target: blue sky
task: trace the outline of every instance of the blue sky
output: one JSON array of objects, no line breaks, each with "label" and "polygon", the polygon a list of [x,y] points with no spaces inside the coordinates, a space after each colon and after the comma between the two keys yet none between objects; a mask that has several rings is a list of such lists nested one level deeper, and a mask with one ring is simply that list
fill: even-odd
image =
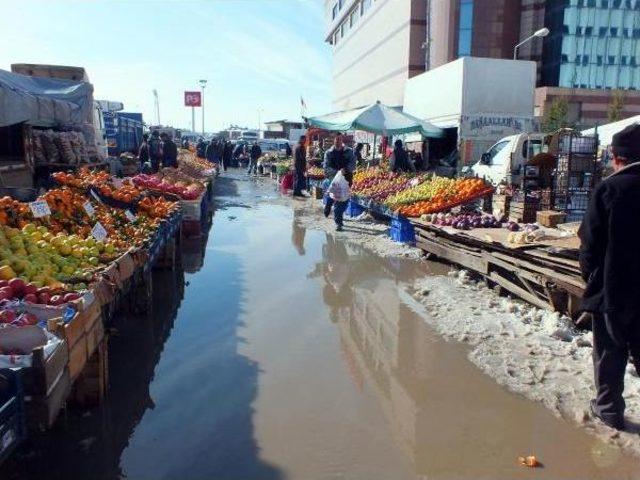
[{"label": "blue sky", "polygon": [[[300,95],[304,97],[310,115],[330,112],[331,76],[331,48],[323,41],[324,23],[322,0],[0,0],[3,14],[0,18],[0,68],[10,70],[10,63],[40,63],[85,66],[95,89],[95,98],[123,101],[128,111],[143,111],[146,121],[155,122],[152,91],[155,87],[159,93],[161,123],[182,127],[191,126],[191,111],[183,106],[183,91],[198,88],[198,78],[209,79],[205,94],[206,130],[218,130],[233,123],[256,128],[258,121],[258,110],[262,109],[262,121],[286,118],[300,118]],[[196,112],[196,128],[201,129],[200,113]]]}]

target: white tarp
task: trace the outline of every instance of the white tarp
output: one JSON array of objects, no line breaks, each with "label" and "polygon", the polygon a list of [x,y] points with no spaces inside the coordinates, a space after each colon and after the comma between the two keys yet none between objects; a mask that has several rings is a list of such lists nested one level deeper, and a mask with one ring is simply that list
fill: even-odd
[{"label": "white tarp", "polygon": [[[635,123],[640,123],[640,114],[629,118],[597,127],[597,131],[601,147],[605,147],[611,144],[613,136],[628,126]],[[587,130],[582,131],[582,134],[588,136],[593,136],[596,132],[596,128],[592,128]]]}]

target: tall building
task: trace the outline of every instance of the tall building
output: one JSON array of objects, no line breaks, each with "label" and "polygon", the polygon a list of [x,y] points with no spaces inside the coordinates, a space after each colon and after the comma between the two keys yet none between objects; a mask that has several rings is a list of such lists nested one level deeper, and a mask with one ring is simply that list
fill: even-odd
[{"label": "tall building", "polygon": [[640,0],[325,0],[327,23],[326,40],[333,45],[333,105],[336,110],[358,107],[378,100],[391,105],[401,105],[406,82],[409,78],[464,56],[500,58],[513,58],[515,45],[545,26],[552,32],[546,38],[535,38],[519,48],[518,58],[538,62],[538,111],[542,116],[553,101],[565,97],[569,102],[570,121],[587,126],[605,122],[613,90],[625,90],[622,117],[640,113],[640,72]]},{"label": "tall building", "polygon": [[426,36],[426,0],[325,0],[325,11],[327,22],[326,39],[333,47],[333,106],[335,110],[349,109],[373,103],[378,100],[388,105],[402,105],[405,81],[409,78],[425,71],[425,51],[423,47]]}]

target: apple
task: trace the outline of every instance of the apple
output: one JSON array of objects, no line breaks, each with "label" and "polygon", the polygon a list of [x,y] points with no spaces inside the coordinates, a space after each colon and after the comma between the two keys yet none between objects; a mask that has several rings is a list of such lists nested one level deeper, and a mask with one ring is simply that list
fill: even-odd
[{"label": "apple", "polygon": [[38,294],[38,303],[43,304],[49,304],[51,299],[51,295],[47,292],[43,292]]},{"label": "apple", "polygon": [[14,278],[9,281],[9,287],[11,287],[15,296],[17,296],[22,294],[25,286],[25,282],[22,279],[18,278]]},{"label": "apple", "polygon": [[12,298],[15,296],[12,287],[8,286],[5,286],[7,287],[0,288],[0,295],[6,295],[6,298]]},{"label": "apple", "polygon": [[63,300],[65,303],[80,299],[80,295],[76,293],[68,293],[64,295]]},{"label": "apple", "polygon": [[51,297],[49,304],[55,306],[59,305],[63,303],[63,297],[59,295],[54,295],[56,296]]},{"label": "apple", "polygon": [[4,310],[0,311],[0,323],[11,323],[15,320],[16,316],[15,312],[11,310]]},{"label": "apple", "polygon": [[0,280],[0,288],[3,288],[8,286],[9,284],[10,283],[6,280]]},{"label": "apple", "polygon": [[35,285],[31,283],[27,283],[29,284],[26,284],[23,290],[23,294],[25,295],[36,294],[38,290],[38,287]]},{"label": "apple", "polygon": [[50,294],[50,288],[48,287],[41,287],[40,289],[39,287],[36,293],[39,295],[44,293],[49,294]]},{"label": "apple", "polygon": [[35,325],[39,322],[37,316],[31,313],[25,313],[20,317],[23,323],[27,325]]},{"label": "apple", "polygon": [[34,303],[38,303],[38,298],[36,294],[34,293],[29,293],[24,296],[23,299],[25,302]]}]

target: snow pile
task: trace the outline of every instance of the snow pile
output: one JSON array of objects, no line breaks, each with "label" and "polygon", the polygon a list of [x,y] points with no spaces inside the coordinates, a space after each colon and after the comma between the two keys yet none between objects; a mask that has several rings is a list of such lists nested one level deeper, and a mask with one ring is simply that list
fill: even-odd
[{"label": "snow pile", "polygon": [[[640,455],[640,441],[637,428],[628,422],[628,428],[636,432],[620,434],[591,419],[588,406],[594,392],[591,354],[592,334],[574,330],[570,319],[553,312],[542,310],[508,298],[501,297],[483,284],[472,281],[467,272],[453,271],[446,277],[427,277],[418,281],[404,299],[444,337],[467,343],[472,346],[469,355],[470,360],[486,373],[511,390],[542,403],[558,416],[577,422],[598,434]],[[640,381],[630,367],[627,372],[625,393],[627,419],[640,418]]]}]

